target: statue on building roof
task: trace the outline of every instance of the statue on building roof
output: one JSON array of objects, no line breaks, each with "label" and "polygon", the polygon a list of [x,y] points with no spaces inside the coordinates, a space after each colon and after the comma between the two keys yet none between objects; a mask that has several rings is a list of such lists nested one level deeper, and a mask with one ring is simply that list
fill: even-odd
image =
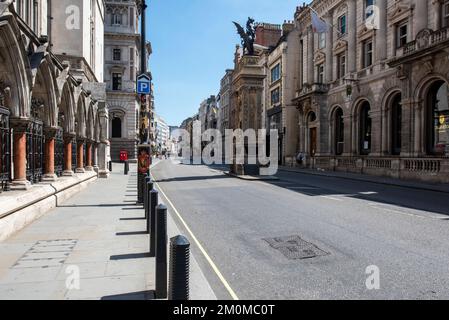
[{"label": "statue on building roof", "polygon": [[246,26],[246,32],[244,29],[239,23],[233,22],[237,29],[238,33],[240,36],[242,41],[242,45],[244,50],[244,55],[254,55],[255,28],[254,25],[255,20],[249,17]]}]

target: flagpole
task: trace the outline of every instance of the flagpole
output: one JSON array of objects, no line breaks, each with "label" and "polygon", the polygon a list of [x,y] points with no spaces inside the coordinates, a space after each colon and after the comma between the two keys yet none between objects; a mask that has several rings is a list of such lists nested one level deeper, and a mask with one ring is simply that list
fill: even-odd
[{"label": "flagpole", "polygon": [[322,18],[318,12],[311,7],[311,5],[309,5],[309,9],[314,13],[318,16],[317,17],[325,23],[332,28],[336,30],[339,35],[343,35],[342,34],[333,24],[329,23]]}]

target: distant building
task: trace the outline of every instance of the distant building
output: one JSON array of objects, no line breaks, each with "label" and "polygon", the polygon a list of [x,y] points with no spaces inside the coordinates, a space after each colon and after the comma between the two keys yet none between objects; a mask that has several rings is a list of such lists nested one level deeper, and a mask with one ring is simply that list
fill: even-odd
[{"label": "distant building", "polygon": [[[141,73],[140,66],[140,57],[141,47],[139,30],[140,0],[124,1],[106,0],[105,33],[105,43],[104,54],[105,66],[104,70],[107,87],[107,104],[109,108],[110,117],[111,157],[113,161],[119,160],[120,150],[128,151],[130,161],[137,160],[137,146],[139,142],[139,113],[141,101],[136,93],[136,77]],[[146,50],[148,55],[151,54],[151,47],[148,43]]]},{"label": "distant building", "polygon": [[159,152],[167,151],[168,144],[170,136],[170,129],[169,127],[163,118],[156,114],[155,113],[154,120],[154,124],[156,139],[156,150]]}]

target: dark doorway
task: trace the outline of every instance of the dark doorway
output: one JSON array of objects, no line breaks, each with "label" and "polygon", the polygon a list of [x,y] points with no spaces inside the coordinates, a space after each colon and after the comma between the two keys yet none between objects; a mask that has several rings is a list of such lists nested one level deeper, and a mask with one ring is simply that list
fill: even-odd
[{"label": "dark doorway", "polygon": [[361,107],[360,112],[360,154],[363,155],[368,155],[371,153],[372,131],[372,120],[370,116],[370,105],[368,102],[364,102]]},{"label": "dark doorway", "polygon": [[401,94],[397,94],[392,101],[391,110],[392,124],[391,122],[392,151],[392,155],[400,155],[402,150],[402,105],[401,103],[402,99]]},{"label": "dark doorway", "polygon": [[121,119],[116,117],[112,121],[112,138],[121,138],[122,136],[122,123]]}]

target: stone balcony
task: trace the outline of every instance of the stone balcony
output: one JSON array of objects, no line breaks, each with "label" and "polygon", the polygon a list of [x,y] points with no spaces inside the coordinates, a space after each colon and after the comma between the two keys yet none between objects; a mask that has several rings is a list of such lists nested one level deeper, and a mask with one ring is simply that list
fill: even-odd
[{"label": "stone balcony", "polygon": [[417,158],[397,157],[381,157],[371,156],[367,157],[357,156],[323,156],[309,159],[308,166],[315,169],[321,169],[329,171],[353,173],[363,174],[396,178],[402,179],[436,183],[449,183],[449,158],[444,157],[440,158],[430,157]]},{"label": "stone balcony", "polygon": [[400,64],[412,59],[415,59],[417,56],[424,55],[446,49],[449,44],[449,28],[443,28],[436,31],[429,29],[425,29],[419,32],[415,40],[408,43],[404,46],[396,50],[396,56],[391,60],[390,65],[393,66]]},{"label": "stone balcony", "polygon": [[328,84],[320,83],[316,83],[312,84],[304,84],[303,88],[302,89],[297,91],[296,94],[296,98],[299,99],[306,96],[313,94],[324,94],[328,93],[329,89],[329,85]]}]

